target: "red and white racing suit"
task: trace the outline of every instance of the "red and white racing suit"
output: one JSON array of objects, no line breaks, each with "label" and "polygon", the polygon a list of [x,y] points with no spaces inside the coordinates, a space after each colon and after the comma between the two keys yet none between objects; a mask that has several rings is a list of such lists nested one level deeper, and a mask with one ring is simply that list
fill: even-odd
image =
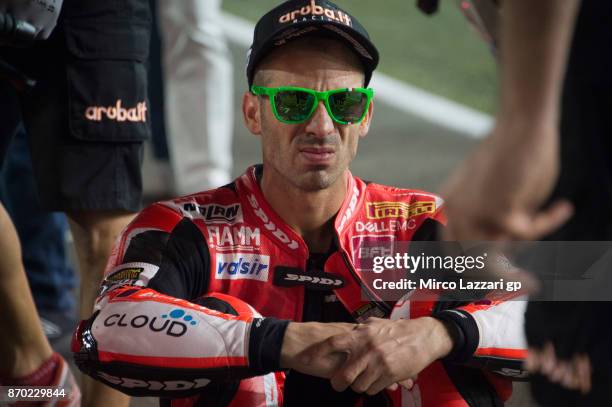
[{"label": "red and white racing suit", "polygon": [[522,331],[524,302],[483,301],[451,307],[449,302],[403,300],[393,304],[385,303],[364,281],[357,251],[363,244],[411,240],[428,225],[443,222],[440,197],[424,192],[366,183],[346,172],[348,192],[335,220],[335,248],[317,265],[302,238],[286,225],[265,200],[256,180],[263,168],[251,167],[232,184],[213,190],[151,205],[137,216],[119,238],[110,260],[92,318],[81,322],[71,346],[78,365],[86,374],[131,395],[153,395],[172,400],[171,405],[205,405],[260,406],[280,405],[291,396],[290,391],[314,392],[306,386],[288,386],[295,372],[288,372],[287,384],[279,366],[280,350],[287,321],[304,321],[311,292],[325,289],[322,299],[327,303],[335,303],[350,320],[364,321],[367,317],[415,318],[432,315],[454,325],[459,333],[451,357],[433,363],[421,372],[412,391],[402,389],[368,398],[353,394],[354,405],[433,406],[453,407],[498,405],[511,394],[511,382],[502,374],[516,374],[526,353]]}]

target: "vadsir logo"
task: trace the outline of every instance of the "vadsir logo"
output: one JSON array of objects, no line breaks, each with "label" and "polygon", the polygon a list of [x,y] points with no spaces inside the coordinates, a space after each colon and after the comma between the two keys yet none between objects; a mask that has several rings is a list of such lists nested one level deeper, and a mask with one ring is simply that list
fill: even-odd
[{"label": "vadsir logo", "polygon": [[108,120],[122,122],[128,121],[131,122],[146,122],[146,115],[147,107],[145,101],[137,103],[136,107],[130,108],[126,108],[122,107],[122,100],[118,99],[114,106],[91,106],[86,108],[85,112],[85,116],[87,120],[100,122],[105,116]]},{"label": "vadsir logo", "polygon": [[323,19],[323,15],[327,20],[339,22],[352,27],[352,20],[348,15],[341,11],[332,9],[317,5],[315,0],[311,0],[310,4],[294,10],[283,15],[279,18],[279,23],[288,23],[296,20],[300,16],[311,16],[311,19]]},{"label": "vadsir logo", "polygon": [[240,279],[249,279],[263,281],[267,281],[270,261],[270,257],[264,255],[240,253],[233,253],[229,254],[216,254],[216,265],[217,271],[215,275],[216,279],[229,279],[233,280]]}]

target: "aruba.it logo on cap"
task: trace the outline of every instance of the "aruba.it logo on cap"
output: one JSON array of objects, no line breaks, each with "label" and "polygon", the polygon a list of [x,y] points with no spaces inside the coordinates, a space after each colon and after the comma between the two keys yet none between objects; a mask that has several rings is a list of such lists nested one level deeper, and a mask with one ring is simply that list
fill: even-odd
[{"label": "aruba.it logo on cap", "polygon": [[339,10],[336,10],[317,5],[315,0],[311,0],[310,4],[294,10],[283,15],[278,19],[279,23],[285,23],[294,22],[302,16],[305,20],[309,15],[311,19],[318,19],[338,22],[352,27],[352,20],[347,14]]}]

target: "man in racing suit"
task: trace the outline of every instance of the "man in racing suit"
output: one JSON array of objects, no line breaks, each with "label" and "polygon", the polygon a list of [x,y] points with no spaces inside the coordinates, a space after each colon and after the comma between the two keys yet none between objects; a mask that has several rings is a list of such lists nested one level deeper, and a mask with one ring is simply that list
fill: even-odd
[{"label": "man in racing suit", "polygon": [[[278,6],[258,21],[246,71],[252,89],[243,96],[243,111],[246,127],[262,139],[263,165],[252,167],[232,183],[217,189],[155,204],[141,212],[121,236],[110,259],[92,317],[81,323],[73,341],[75,360],[84,373],[131,395],[157,395],[172,405],[220,405],[245,406],[300,405],[499,406],[511,393],[511,382],[498,374],[518,374],[526,349],[521,331],[524,302],[486,301],[455,305],[449,302],[404,300],[390,305],[365,283],[359,249],[367,245],[432,239],[437,225],[444,222],[441,199],[432,194],[367,183],[352,175],[347,167],[356,154],[358,140],[367,134],[373,110],[367,85],[379,57],[365,30],[355,18],[326,0],[289,1]],[[393,328],[372,334],[374,339],[389,338],[396,344],[391,351],[372,342],[371,353],[380,356],[381,376],[355,378],[349,390],[334,393],[327,379],[345,362],[342,354],[308,361],[301,358],[305,350],[337,334],[378,324],[393,324]],[[411,390],[392,384],[410,378],[415,379]]]}]

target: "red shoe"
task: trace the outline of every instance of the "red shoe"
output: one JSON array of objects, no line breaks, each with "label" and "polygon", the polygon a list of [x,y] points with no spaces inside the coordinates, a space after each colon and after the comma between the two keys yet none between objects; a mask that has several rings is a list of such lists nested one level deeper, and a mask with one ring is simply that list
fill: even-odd
[{"label": "red shoe", "polygon": [[[0,385],[12,387],[54,387],[54,396],[48,400],[42,401],[28,401],[23,396],[17,401],[5,405],[3,398],[8,395],[4,394],[0,396],[0,405],[12,407],[79,407],[81,404],[81,393],[74,376],[67,362],[59,353],[55,352],[49,360],[47,361],[36,371],[24,378],[13,380],[8,380]],[[49,373],[49,369],[54,367],[54,371]],[[51,374],[50,381],[48,375]]]}]

